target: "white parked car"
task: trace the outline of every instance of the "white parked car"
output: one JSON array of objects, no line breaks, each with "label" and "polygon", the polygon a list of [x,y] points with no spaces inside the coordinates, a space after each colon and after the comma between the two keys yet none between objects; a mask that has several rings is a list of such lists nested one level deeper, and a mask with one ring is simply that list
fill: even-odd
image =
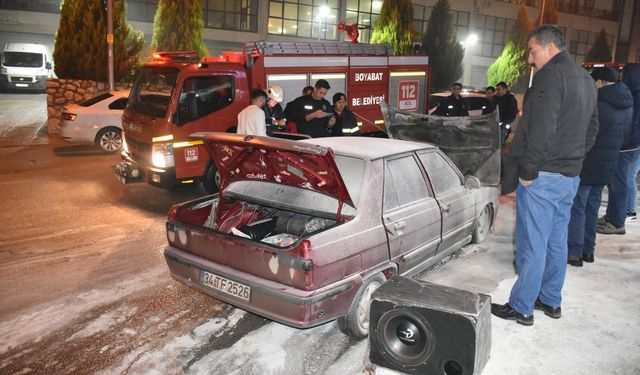
[{"label": "white parked car", "polygon": [[[470,116],[478,116],[482,114],[482,111],[488,102],[484,93],[475,91],[466,91],[462,90],[461,95],[467,106]],[[428,114],[433,114],[442,99],[451,95],[451,91],[445,91],[431,94],[429,98],[429,109]]]},{"label": "white parked car", "polygon": [[62,116],[63,120],[59,135],[63,140],[73,143],[86,144],[94,144],[106,152],[118,152],[122,147],[122,132],[121,117],[127,102],[129,90],[121,90],[101,94],[79,104],[70,105],[64,109]]}]

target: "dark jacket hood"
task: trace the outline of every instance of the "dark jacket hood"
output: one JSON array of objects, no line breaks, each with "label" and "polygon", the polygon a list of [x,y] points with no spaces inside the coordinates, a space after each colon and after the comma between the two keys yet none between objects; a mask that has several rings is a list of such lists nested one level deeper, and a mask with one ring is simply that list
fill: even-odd
[{"label": "dark jacket hood", "polygon": [[634,103],[633,101],[633,97],[630,91],[624,87],[624,83],[615,83],[617,84],[610,85],[603,87],[598,90],[598,101],[603,101],[615,108],[622,109],[626,109],[632,107]]}]

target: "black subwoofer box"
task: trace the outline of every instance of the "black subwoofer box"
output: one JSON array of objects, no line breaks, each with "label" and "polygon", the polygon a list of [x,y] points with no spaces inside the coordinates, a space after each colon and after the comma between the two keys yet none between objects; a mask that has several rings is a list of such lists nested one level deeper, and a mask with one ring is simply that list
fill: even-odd
[{"label": "black subwoofer box", "polygon": [[491,301],[490,296],[398,276],[386,282],[374,292],[370,312],[370,359],[373,364],[409,374],[465,375],[480,374],[489,358],[491,346]]}]

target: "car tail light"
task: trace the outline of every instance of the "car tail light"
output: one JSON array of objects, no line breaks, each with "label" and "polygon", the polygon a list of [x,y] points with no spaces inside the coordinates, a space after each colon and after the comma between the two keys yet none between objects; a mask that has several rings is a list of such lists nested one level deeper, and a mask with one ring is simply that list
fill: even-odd
[{"label": "car tail light", "polygon": [[300,260],[300,266],[304,272],[305,285],[310,286],[313,284],[313,272],[311,272],[313,269],[313,262],[311,258],[311,243],[307,240],[303,240],[300,244],[297,249]]},{"label": "car tail light", "polygon": [[77,114],[67,112],[63,112],[62,115],[63,120],[72,121],[73,121],[77,118]]}]

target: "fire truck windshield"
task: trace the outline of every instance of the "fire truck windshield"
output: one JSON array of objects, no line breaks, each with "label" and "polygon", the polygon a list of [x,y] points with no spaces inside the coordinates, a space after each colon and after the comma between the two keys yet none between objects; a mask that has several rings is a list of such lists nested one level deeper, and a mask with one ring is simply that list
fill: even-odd
[{"label": "fire truck windshield", "polygon": [[128,100],[128,109],[156,117],[162,117],[166,116],[167,111],[171,96],[177,80],[178,70],[174,68],[156,67],[143,67],[136,79]]}]

